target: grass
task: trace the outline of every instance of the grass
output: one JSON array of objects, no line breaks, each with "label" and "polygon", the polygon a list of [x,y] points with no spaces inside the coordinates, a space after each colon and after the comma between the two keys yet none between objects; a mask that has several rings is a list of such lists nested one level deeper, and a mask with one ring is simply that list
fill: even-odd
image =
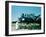
[{"label": "grass", "polygon": [[[37,23],[32,23],[26,24],[28,23],[18,23],[18,27],[17,30],[22,29],[34,30],[36,30],[41,29],[41,25]],[[12,27],[14,27],[16,31],[16,24],[17,23],[12,23]]]}]

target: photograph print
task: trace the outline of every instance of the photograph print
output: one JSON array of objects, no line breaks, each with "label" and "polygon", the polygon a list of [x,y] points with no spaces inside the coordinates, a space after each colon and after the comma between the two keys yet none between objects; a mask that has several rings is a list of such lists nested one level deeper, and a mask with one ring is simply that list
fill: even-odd
[{"label": "photograph print", "polygon": [[8,25],[9,29],[9,33],[8,31],[9,35],[13,35],[11,34],[16,35],[17,33],[17,35],[21,34],[19,35],[24,34],[33,34],[37,33],[35,34],[40,33],[38,34],[43,33],[44,33],[44,3],[37,3],[25,2],[20,2],[14,1],[16,2],[8,2],[8,7],[9,5],[8,9],[9,17],[9,27]]}]

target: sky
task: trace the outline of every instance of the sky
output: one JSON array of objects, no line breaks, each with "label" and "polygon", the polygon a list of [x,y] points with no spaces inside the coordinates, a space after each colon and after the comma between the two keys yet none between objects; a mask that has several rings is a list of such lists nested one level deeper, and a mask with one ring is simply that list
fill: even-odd
[{"label": "sky", "polygon": [[12,5],[11,10],[11,12],[12,16],[11,14],[12,21],[17,21],[19,17],[20,17],[22,13],[29,14],[34,14],[36,16],[40,14],[41,14],[41,7],[29,6],[20,6]]}]

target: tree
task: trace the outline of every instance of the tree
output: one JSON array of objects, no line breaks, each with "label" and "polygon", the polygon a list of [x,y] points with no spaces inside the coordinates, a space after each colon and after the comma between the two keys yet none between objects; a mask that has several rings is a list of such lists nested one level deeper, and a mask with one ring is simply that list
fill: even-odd
[{"label": "tree", "polygon": [[19,19],[20,22],[28,22],[35,23],[33,22],[37,23],[41,23],[41,19],[40,15],[36,16],[33,14],[26,14],[22,13],[21,17]]}]

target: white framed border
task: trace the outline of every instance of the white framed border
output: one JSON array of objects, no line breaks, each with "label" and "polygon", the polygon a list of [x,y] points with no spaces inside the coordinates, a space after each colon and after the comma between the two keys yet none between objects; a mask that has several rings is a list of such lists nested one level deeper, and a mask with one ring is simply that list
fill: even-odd
[{"label": "white framed border", "polygon": [[[9,34],[20,34],[31,33],[42,33],[44,29],[44,23],[43,25],[44,21],[43,18],[44,20],[43,15],[44,17],[43,10],[43,5],[38,4],[40,5],[36,4],[29,4],[17,3],[9,3]],[[25,30],[22,30],[18,31],[20,30],[16,31],[11,31],[11,7],[12,5],[21,6],[30,6],[41,7],[41,19],[42,17],[41,22],[41,30],[27,30],[29,31]]]}]

